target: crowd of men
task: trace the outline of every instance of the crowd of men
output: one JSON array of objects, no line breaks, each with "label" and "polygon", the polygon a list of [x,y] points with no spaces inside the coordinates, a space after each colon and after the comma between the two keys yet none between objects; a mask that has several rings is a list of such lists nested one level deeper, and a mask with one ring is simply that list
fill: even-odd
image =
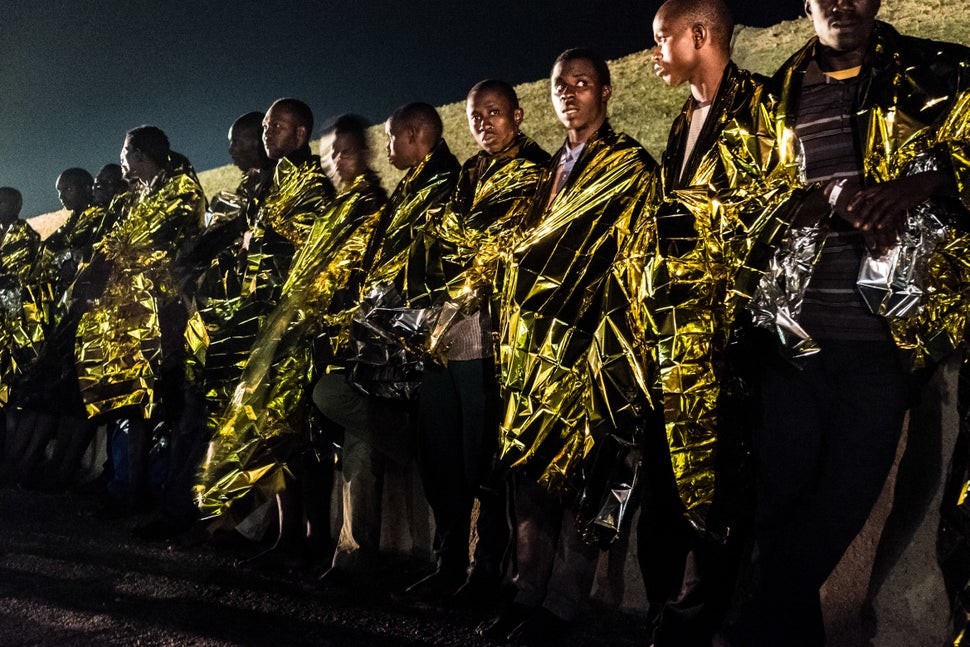
[{"label": "crowd of men", "polygon": [[[55,184],[69,219],[44,242],[19,216],[19,193],[0,188],[0,394],[5,414],[1,475],[5,482],[48,490],[77,486],[79,460],[100,425],[109,430],[108,460],[100,480],[113,513],[154,512],[136,531],[145,539],[206,539],[228,531],[275,542],[253,560],[319,570],[321,586],[362,587],[379,578],[383,487],[388,467],[415,461],[434,520],[434,568],[401,596],[435,604],[485,604],[508,597],[499,614],[476,628],[485,637],[518,645],[552,644],[568,633],[590,593],[598,555],[626,530],[639,504],[638,551],[653,645],[824,645],[819,590],[865,522],[892,465],[906,413],[933,367],[962,348],[970,303],[970,220],[967,213],[970,49],[907,37],[876,19],[880,0],[806,0],[816,36],[769,79],[741,69],[730,59],[734,22],[722,0],[668,0],[655,16],[652,64],[664,83],[691,87],[659,163],[607,119],[612,83],[607,62],[588,49],[567,49],[552,64],[550,98],[566,139],[551,156],[520,130],[525,116],[511,85],[494,79],[480,82],[467,94],[466,115],[479,151],[462,164],[448,149],[437,110],[425,103],[405,104],[386,119],[387,155],[404,176],[388,196],[372,168],[366,122],[349,113],[326,125],[319,156],[312,154],[313,114],[306,104],[290,97],[239,118],[230,128],[230,156],[243,175],[237,190],[206,199],[190,162],[152,125],[127,132],[119,165],[106,165],[94,179],[84,169],[66,169]],[[970,571],[964,564],[948,592],[957,602]],[[966,457],[954,462],[953,476],[966,493]],[[949,503],[970,530],[965,498]],[[957,606],[955,633],[967,619]]]}]

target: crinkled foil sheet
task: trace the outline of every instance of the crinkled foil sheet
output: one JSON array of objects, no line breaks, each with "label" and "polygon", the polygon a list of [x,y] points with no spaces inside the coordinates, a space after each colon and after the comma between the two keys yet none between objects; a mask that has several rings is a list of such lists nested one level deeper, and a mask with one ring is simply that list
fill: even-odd
[{"label": "crinkled foil sheet", "polygon": [[[221,416],[232,396],[263,322],[277,305],[298,244],[302,243],[307,235],[306,223],[310,222],[330,204],[332,189],[318,165],[308,162],[296,166],[284,158],[276,168],[273,183],[264,198],[251,195],[250,180],[245,178],[235,194],[221,196],[210,227],[251,217],[253,222],[237,225],[244,234],[214,258],[199,278],[196,299],[197,310],[191,318],[186,333],[191,356],[190,370],[195,381],[202,384],[207,404],[207,426],[211,435],[218,433]],[[287,236],[282,236],[273,223],[292,223],[283,228]]]},{"label": "crinkled foil sheet", "polygon": [[[635,464],[628,473],[612,474],[617,486],[585,480],[583,463],[596,443],[607,437],[626,454],[635,453],[639,443],[648,384],[629,320],[631,291],[644,259],[624,254],[632,233],[654,199],[657,188],[655,164],[633,139],[602,132],[587,142],[584,152],[586,164],[571,184],[541,213],[506,261],[501,313],[500,353],[501,383],[505,406],[500,432],[500,463],[536,478],[540,485],[566,498],[576,497],[584,488],[632,489],[636,480]],[[594,518],[619,522],[619,514],[593,512]],[[614,502],[625,500],[625,496],[615,496]]]},{"label": "crinkled foil sheet", "polygon": [[35,339],[41,331],[40,327],[43,317],[31,295],[35,265],[40,243],[39,235],[23,220],[16,220],[8,227],[0,240],[0,405],[4,405],[9,401],[11,385],[36,356]]},{"label": "crinkled foil sheet", "polygon": [[155,386],[161,359],[161,332],[158,315],[160,305],[177,296],[172,269],[173,259],[186,240],[195,235],[202,223],[205,209],[205,195],[192,175],[180,174],[169,178],[156,190],[140,194],[119,222],[100,244],[96,253],[105,255],[110,267],[105,290],[96,304],[81,317],[76,340],[76,362],[78,377],[88,414],[93,416],[128,406],[139,407],[144,418],[150,417],[157,405]]},{"label": "crinkled foil sheet", "polygon": [[256,504],[272,499],[285,486],[288,458],[308,441],[305,391],[310,381],[313,359],[311,351],[312,339],[325,327],[334,296],[347,287],[352,276],[359,275],[366,251],[379,220],[384,197],[383,191],[369,180],[373,176],[360,176],[348,190],[338,196],[317,218],[304,245],[300,248],[283,288],[280,302],[261,325],[231,400],[219,416],[218,433],[211,441],[196,490],[197,503],[207,519],[227,514],[235,502],[251,494]]},{"label": "crinkled foil sheet", "polygon": [[522,233],[521,224],[544,172],[544,167],[523,157],[493,159],[475,187],[468,207],[452,202],[439,218],[435,218],[426,235],[436,240],[443,265],[444,291],[434,300],[438,308],[432,329],[428,335],[426,351],[431,357],[441,357],[449,350],[442,345],[451,324],[461,316],[469,316],[488,305],[491,298],[498,293],[499,266],[501,259],[506,258]]},{"label": "crinkled foil sheet", "polygon": [[[737,269],[746,257],[750,223],[743,217],[741,206],[749,206],[753,195],[761,195],[760,183],[774,162],[768,99],[761,86],[749,81],[728,88],[729,95],[717,98],[720,111],[708,118],[722,120],[719,143],[704,155],[689,179],[659,206],[657,218],[689,219],[695,231],[686,238],[672,238],[674,245],[643,249],[644,273],[634,310],[635,328],[652,338],[643,344],[654,348],[646,362],[655,364],[656,399],[662,401],[666,433],[675,480],[689,520],[698,528],[706,528],[707,512],[714,496],[716,441],[720,426],[736,424],[733,420],[718,422],[717,414],[732,312],[729,296]],[[686,129],[687,120],[679,122]]]}]

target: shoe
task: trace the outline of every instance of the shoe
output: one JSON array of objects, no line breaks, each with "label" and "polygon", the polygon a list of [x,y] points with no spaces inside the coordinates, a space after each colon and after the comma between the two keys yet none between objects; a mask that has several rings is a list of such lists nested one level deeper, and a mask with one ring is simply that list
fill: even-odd
[{"label": "shoe", "polygon": [[197,547],[210,541],[213,536],[207,524],[203,522],[198,521],[182,532],[170,538],[168,549],[171,553]]},{"label": "shoe", "polygon": [[515,629],[533,614],[535,608],[516,603],[511,603],[497,616],[478,625],[476,632],[479,636],[496,641],[506,640]]},{"label": "shoe", "polygon": [[502,596],[501,582],[495,578],[477,576],[473,572],[467,579],[454,593],[450,599],[450,603],[457,608],[470,608],[493,605],[501,600]]},{"label": "shoe", "polygon": [[465,574],[461,572],[448,571],[439,569],[419,580],[405,589],[403,598],[406,600],[421,601],[425,602],[440,601],[450,598],[465,581]]},{"label": "shoe", "polygon": [[354,588],[354,578],[346,571],[338,567],[333,566],[327,570],[318,578],[317,582],[321,587],[335,589],[349,589]]},{"label": "shoe", "polygon": [[514,647],[538,647],[557,644],[568,632],[572,625],[571,621],[561,618],[545,608],[540,607],[527,619],[516,627],[508,636],[509,642]]},{"label": "shoe", "polygon": [[188,528],[183,524],[180,524],[164,516],[159,516],[137,526],[132,530],[132,534],[142,540],[152,542],[160,542],[169,540],[177,536]]},{"label": "shoe", "polygon": [[239,561],[238,566],[242,568],[260,571],[281,572],[289,573],[303,571],[307,569],[309,565],[307,558],[300,550],[294,551],[277,546],[273,546],[249,558]]}]

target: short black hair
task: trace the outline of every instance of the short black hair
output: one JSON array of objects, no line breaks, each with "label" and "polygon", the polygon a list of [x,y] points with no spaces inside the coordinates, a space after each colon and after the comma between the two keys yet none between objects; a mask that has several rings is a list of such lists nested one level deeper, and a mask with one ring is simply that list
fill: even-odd
[{"label": "short black hair", "polygon": [[371,124],[362,116],[350,113],[346,113],[337,117],[329,122],[325,127],[322,134],[324,136],[332,134],[337,135],[348,135],[354,138],[357,146],[362,150],[367,150],[370,148],[367,136],[367,130]]},{"label": "short black hair", "polygon": [[97,175],[98,178],[104,177],[116,183],[123,183],[124,179],[123,176],[123,172],[119,164],[113,163],[108,163],[101,168]]},{"label": "short black hair", "polygon": [[298,125],[306,128],[308,135],[313,132],[314,120],[313,113],[309,105],[300,100],[292,98],[280,98],[275,101],[271,107],[283,108],[296,119]]},{"label": "short black hair", "polygon": [[556,58],[553,64],[553,69],[557,65],[575,60],[584,60],[589,61],[595,70],[599,81],[603,85],[611,85],[611,74],[608,65],[602,56],[590,49],[586,48],[572,48],[564,51]]},{"label": "short black hair", "polygon": [[467,94],[468,99],[475,94],[488,91],[498,93],[505,97],[513,110],[519,108],[519,102],[517,94],[513,86],[505,81],[494,79],[486,79],[475,84]]},{"label": "short black hair", "polygon": [[0,196],[4,196],[13,200],[17,206],[16,210],[18,214],[22,208],[23,200],[21,192],[13,187],[0,187]]},{"label": "short black hair", "polygon": [[150,125],[144,125],[129,130],[126,135],[132,149],[140,151],[160,167],[165,167],[169,165],[170,144],[166,135],[160,128]]},{"label": "short black hair", "polygon": [[723,0],[667,0],[661,8],[667,7],[667,11],[673,11],[675,16],[685,18],[693,23],[699,23],[706,26],[711,35],[713,44],[729,56],[734,29],[734,20],[730,10]]},{"label": "short black hair", "polygon": [[59,174],[58,179],[74,185],[89,188],[93,185],[94,179],[88,171],[82,168],[77,167],[73,167],[65,170]]},{"label": "short black hair", "polygon": [[231,126],[231,130],[248,132],[260,136],[262,132],[262,124],[265,114],[258,111],[253,111],[245,114],[237,118]]},{"label": "short black hair", "polygon": [[440,116],[435,108],[431,104],[420,102],[413,102],[397,108],[388,118],[388,122],[392,124],[401,124],[407,127],[419,130],[426,128],[434,140],[440,139],[443,134],[443,126]]}]

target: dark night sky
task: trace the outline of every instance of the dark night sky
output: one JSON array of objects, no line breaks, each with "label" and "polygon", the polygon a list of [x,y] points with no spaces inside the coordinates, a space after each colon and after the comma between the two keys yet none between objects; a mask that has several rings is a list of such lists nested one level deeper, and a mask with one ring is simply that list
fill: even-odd
[{"label": "dark night sky", "polygon": [[[60,169],[79,165],[95,173],[106,162],[116,162],[127,129],[148,122],[165,129],[175,149],[187,155],[199,170],[227,164],[226,130],[236,116],[251,110],[263,110],[278,96],[293,96],[309,102],[320,123],[337,114],[353,110],[378,123],[397,105],[419,99],[436,105],[462,99],[469,87],[482,78],[497,77],[516,83],[544,78],[555,55],[569,46],[588,46],[613,59],[651,46],[651,20],[661,0],[492,0],[488,2],[378,2],[367,0],[343,3],[303,0],[93,0],[75,1],[5,2],[0,33],[0,185],[16,186],[25,196],[24,217],[61,208],[53,186]],[[794,0],[728,0],[738,23],[763,26],[801,15],[801,3]]]}]

